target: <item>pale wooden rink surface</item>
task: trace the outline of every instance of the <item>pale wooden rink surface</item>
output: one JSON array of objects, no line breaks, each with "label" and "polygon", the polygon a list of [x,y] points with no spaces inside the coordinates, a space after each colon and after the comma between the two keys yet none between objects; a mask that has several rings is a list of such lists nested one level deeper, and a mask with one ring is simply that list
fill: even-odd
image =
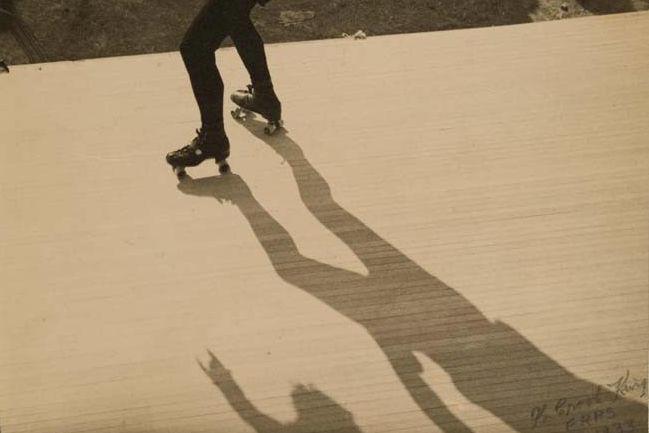
[{"label": "pale wooden rink surface", "polygon": [[[178,53],[16,67],[0,77],[0,272],[0,428],[2,433],[335,431],[342,432],[490,432],[539,431],[646,432],[646,397],[641,396],[642,381],[647,379],[649,207],[649,13],[622,15],[487,29],[275,45],[266,48],[289,132],[265,141],[258,124],[239,125],[227,116],[235,177],[202,179],[217,174],[212,163],[188,171],[195,180],[179,186],[163,156],[191,139],[198,115]],[[249,81],[233,49],[217,54],[228,94]],[[623,398],[603,391],[629,371]],[[564,410],[579,401],[584,431]],[[210,361],[209,349],[231,376]]]}]

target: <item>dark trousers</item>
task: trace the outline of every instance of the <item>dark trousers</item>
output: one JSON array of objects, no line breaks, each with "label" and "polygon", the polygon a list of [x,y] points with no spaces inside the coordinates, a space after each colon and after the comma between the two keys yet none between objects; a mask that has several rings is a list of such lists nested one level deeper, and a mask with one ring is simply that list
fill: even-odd
[{"label": "dark trousers", "polygon": [[253,86],[260,83],[268,84],[271,80],[266,58],[263,41],[250,18],[251,9],[256,5],[255,0],[208,0],[187,31],[180,46],[180,52],[189,75],[192,87],[201,115],[202,127],[206,129],[223,129],[223,97],[224,89],[223,82],[215,62],[215,52],[227,36],[231,38],[250,76]]}]

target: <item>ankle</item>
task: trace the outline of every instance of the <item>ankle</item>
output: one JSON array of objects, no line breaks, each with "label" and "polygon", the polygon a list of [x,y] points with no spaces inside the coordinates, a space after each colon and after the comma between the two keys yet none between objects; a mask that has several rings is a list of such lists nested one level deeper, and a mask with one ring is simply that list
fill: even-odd
[{"label": "ankle", "polygon": [[267,93],[274,94],[274,86],[271,80],[265,80],[263,81],[253,81],[252,85],[255,91],[262,93]]},{"label": "ankle", "polygon": [[207,136],[220,136],[225,135],[225,131],[223,121],[215,123],[202,124],[200,131]]}]

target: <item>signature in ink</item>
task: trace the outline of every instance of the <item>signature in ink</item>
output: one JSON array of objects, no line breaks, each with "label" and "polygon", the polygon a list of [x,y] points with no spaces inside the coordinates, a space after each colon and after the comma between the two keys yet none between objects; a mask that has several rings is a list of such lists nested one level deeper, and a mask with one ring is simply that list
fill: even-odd
[{"label": "signature in ink", "polygon": [[547,422],[551,418],[546,413],[547,405],[543,404],[542,406],[538,406],[533,408],[531,414],[532,428],[534,429],[539,427]]},{"label": "signature in ink", "polygon": [[638,393],[640,397],[644,398],[647,397],[647,388],[648,386],[647,379],[638,379],[630,376],[629,370],[627,370],[625,374],[621,376],[618,380],[612,383],[607,385],[607,386],[615,391],[618,395],[623,397],[629,394]]},{"label": "signature in ink", "polygon": [[560,398],[550,405],[544,404],[534,407],[530,414],[532,429],[536,429],[554,419],[559,419],[566,423],[566,429],[570,430],[579,426],[588,425],[594,425],[616,418],[616,413],[611,405],[617,401],[618,395],[607,392],[603,387],[598,385],[594,389],[592,393],[586,396],[575,398]]}]

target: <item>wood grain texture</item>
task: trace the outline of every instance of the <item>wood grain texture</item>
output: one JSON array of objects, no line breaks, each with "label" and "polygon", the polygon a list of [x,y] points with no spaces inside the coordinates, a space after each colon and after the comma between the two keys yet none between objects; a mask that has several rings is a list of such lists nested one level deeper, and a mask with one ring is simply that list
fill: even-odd
[{"label": "wood grain texture", "polygon": [[[645,432],[648,336],[649,160],[649,13],[637,13],[520,26],[347,40],[271,45],[267,50],[278,93],[284,104],[288,133],[266,138],[258,121],[240,125],[228,117],[226,127],[233,146],[231,162],[236,175],[218,179],[213,163],[189,171],[192,178],[179,184],[164,161],[164,154],[191,139],[198,117],[180,57],[177,53],[16,67],[0,77],[0,206],[0,427],[3,432],[367,432]],[[226,48],[217,57],[229,93],[248,82],[235,51]]]}]

